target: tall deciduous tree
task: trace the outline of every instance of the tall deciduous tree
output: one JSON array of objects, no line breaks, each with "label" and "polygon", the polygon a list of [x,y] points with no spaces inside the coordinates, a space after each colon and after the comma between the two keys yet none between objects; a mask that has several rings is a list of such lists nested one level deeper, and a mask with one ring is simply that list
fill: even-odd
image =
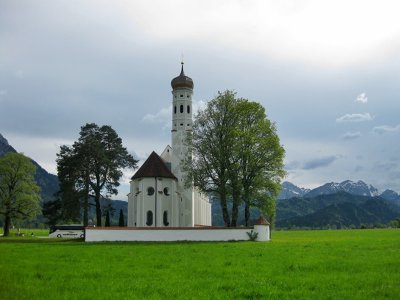
[{"label": "tall deciduous tree", "polygon": [[65,182],[65,188],[62,192],[67,192],[72,190],[79,193],[84,212],[87,212],[89,194],[93,193],[96,207],[96,220],[97,226],[101,226],[101,207],[100,200],[102,196],[102,192],[105,191],[105,197],[118,194],[117,188],[124,168],[136,168],[138,161],[133,158],[122,145],[122,140],[110,126],[106,125],[99,127],[97,124],[89,123],[81,127],[80,136],[77,142],[72,145],[72,147],[62,146],[57,159],[58,169],[61,185]]},{"label": "tall deciduous tree", "polygon": [[[206,108],[197,113],[193,126],[193,133],[188,135],[187,144],[190,149],[191,156],[187,157],[183,166],[188,175],[187,184],[192,182],[203,191],[215,193],[219,199],[221,204],[225,226],[237,226],[239,207],[243,202],[245,205],[245,221],[248,226],[251,206],[257,207],[271,218],[273,216],[274,200],[279,191],[281,178],[285,175],[283,168],[284,149],[280,144],[275,125],[267,119],[264,108],[260,104],[236,97],[235,93],[231,91],[225,91],[209,102]],[[227,203],[232,200],[232,209],[230,218]]]},{"label": "tall deciduous tree", "polygon": [[[251,205],[260,208],[263,212],[266,208],[275,207],[271,202],[275,200],[278,195],[281,184],[281,179],[285,174],[283,162],[284,154],[284,150],[280,143],[279,137],[276,132],[276,126],[267,118],[264,107],[258,103],[249,101],[245,99],[239,99],[235,108],[237,112],[237,119],[236,130],[234,131],[235,139],[234,156],[238,162],[238,169],[232,173],[233,178],[232,180],[240,182],[241,188],[241,199],[245,206],[245,225],[249,226],[250,210]],[[271,215],[271,210],[268,209],[269,213],[266,215]]]},{"label": "tall deciduous tree", "polygon": [[11,152],[0,158],[0,214],[4,216],[4,236],[8,236],[11,222],[13,220],[34,218],[40,211],[40,203],[41,199],[40,194],[40,189],[34,179],[36,168],[29,158],[21,154]]},{"label": "tall deciduous tree", "polygon": [[233,130],[235,127],[236,117],[234,108],[237,101],[233,92],[229,91],[222,93],[218,93],[217,97],[209,102],[206,108],[198,113],[195,118],[192,129],[192,134],[189,134],[186,141],[190,155],[186,159],[183,165],[184,171],[188,174],[186,184],[189,185],[193,182],[201,191],[217,195],[221,205],[223,216],[225,226],[231,226],[231,222],[228,207],[229,185],[229,170],[231,170],[232,160],[232,146],[234,142]]}]

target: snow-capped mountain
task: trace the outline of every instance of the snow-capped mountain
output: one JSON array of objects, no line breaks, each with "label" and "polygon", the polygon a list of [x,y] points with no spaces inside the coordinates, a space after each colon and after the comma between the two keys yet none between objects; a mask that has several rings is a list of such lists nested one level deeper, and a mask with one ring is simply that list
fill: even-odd
[{"label": "snow-capped mountain", "polygon": [[278,197],[278,199],[289,199],[295,197],[301,197],[310,192],[310,189],[302,188],[299,187],[289,182],[286,181],[282,183],[282,188],[280,193]]},{"label": "snow-capped mountain", "polygon": [[371,185],[366,184],[365,182],[360,180],[356,182],[350,180],[346,180],[340,183],[333,182],[327,183],[310,191],[305,197],[316,197],[314,196],[333,194],[340,192],[345,192],[353,195],[366,196],[379,196],[379,193],[377,189]]},{"label": "snow-capped mountain", "polygon": [[374,187],[372,185],[368,185],[364,182],[360,180],[356,182],[349,180],[347,180],[340,183],[330,182],[332,183],[327,183],[310,191],[310,192],[305,195],[305,197],[312,197],[320,195],[333,194],[339,192],[346,192],[350,194],[364,196],[378,196],[379,194],[378,190]]},{"label": "snow-capped mountain", "polygon": [[282,182],[282,189],[278,199],[289,199],[295,197],[316,197],[314,196],[333,194],[340,192],[346,192],[353,195],[368,196],[372,197],[379,196],[387,200],[396,200],[400,201],[400,195],[394,191],[390,190],[386,190],[380,194],[378,190],[374,186],[366,184],[366,183],[360,180],[356,182],[350,180],[346,180],[340,183],[331,182],[311,190],[299,187],[289,182]]}]

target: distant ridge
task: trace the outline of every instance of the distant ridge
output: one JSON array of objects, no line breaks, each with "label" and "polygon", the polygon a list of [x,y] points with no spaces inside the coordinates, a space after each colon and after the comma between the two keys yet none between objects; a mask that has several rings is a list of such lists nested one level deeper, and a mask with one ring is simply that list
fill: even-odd
[{"label": "distant ridge", "polygon": [[342,191],[334,194],[324,195],[320,195],[313,197],[291,198],[292,199],[279,200],[277,206],[277,218],[276,227],[281,228],[344,228],[353,227],[358,228],[364,225],[371,225],[375,226],[388,223],[400,217],[400,205],[391,201],[378,197],[354,195]]}]

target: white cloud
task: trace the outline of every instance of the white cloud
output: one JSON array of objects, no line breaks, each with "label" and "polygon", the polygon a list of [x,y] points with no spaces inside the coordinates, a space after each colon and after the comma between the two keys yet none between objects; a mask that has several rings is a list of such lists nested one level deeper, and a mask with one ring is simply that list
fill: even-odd
[{"label": "white cloud", "polygon": [[364,92],[360,94],[359,94],[356,99],[355,102],[363,103],[363,104],[368,102],[368,98],[365,92]]},{"label": "white cloud", "polygon": [[351,139],[355,139],[361,137],[361,133],[359,132],[348,132],[343,135],[343,139],[349,140]]},{"label": "white cloud", "polygon": [[400,132],[400,123],[399,125],[392,127],[387,125],[377,126],[373,128],[373,132],[378,134],[395,133]]},{"label": "white cloud", "polygon": [[141,120],[147,123],[160,123],[164,124],[171,121],[171,112],[172,108],[171,106],[160,109],[160,110],[154,114],[146,114]]},{"label": "white cloud", "polygon": [[353,114],[346,114],[336,119],[336,122],[340,123],[347,122],[357,122],[370,121],[374,118],[368,113],[362,113],[364,114],[359,113],[355,113]]}]

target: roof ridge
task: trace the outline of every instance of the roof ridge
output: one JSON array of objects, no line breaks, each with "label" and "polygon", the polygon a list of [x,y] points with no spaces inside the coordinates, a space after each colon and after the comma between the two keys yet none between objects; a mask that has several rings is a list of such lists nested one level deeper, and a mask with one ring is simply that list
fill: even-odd
[{"label": "roof ridge", "polygon": [[156,177],[171,178],[177,180],[177,179],[173,173],[169,170],[165,163],[159,155],[154,151],[153,151],[147,159],[134,175],[133,175],[131,179],[133,180],[134,179],[148,177]]}]

